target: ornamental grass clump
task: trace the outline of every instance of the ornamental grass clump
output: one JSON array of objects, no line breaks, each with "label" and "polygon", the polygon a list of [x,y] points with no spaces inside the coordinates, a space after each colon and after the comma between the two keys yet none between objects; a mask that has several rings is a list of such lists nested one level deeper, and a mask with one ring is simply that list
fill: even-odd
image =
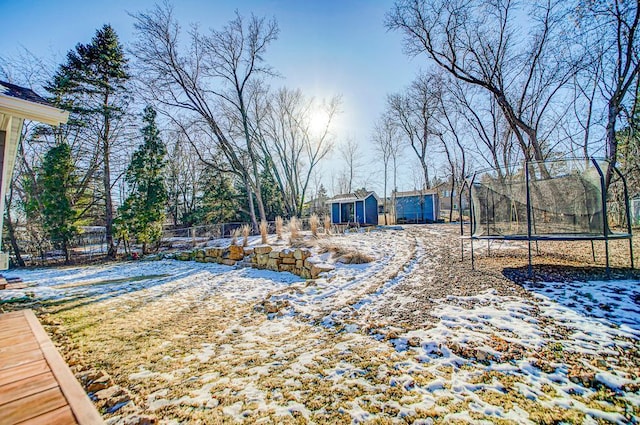
[{"label": "ornamental grass clump", "polygon": [[294,216],[290,218],[289,225],[290,238],[292,242],[293,241],[296,240],[300,238],[300,225],[299,221],[297,217]]},{"label": "ornamental grass clump", "polygon": [[324,253],[331,252],[331,257],[336,259],[336,261],[345,264],[363,264],[372,262],[376,259],[369,254],[333,243],[329,241],[320,241],[318,248],[319,253]]},{"label": "ornamental grass clump", "polygon": [[309,219],[309,223],[311,232],[314,237],[318,237],[318,229],[320,224],[320,220],[318,216],[316,214],[312,214]]},{"label": "ornamental grass clump", "polygon": [[284,222],[281,216],[277,216],[275,220],[275,224],[277,239],[278,241],[282,240],[282,235],[284,223]]},{"label": "ornamental grass clump", "polygon": [[238,241],[238,237],[240,236],[241,230],[240,228],[237,228],[232,231],[232,239],[231,244],[233,245],[237,245]]},{"label": "ornamental grass clump", "polygon": [[251,228],[248,224],[244,224],[241,228],[242,235],[243,237],[243,241],[242,246],[245,247],[248,245],[248,238],[250,234],[251,230]]},{"label": "ornamental grass clump", "polygon": [[325,234],[329,235],[331,230],[331,219],[329,215],[325,215],[324,218],[323,222]]},{"label": "ornamental grass clump", "polygon": [[267,238],[268,234],[268,223],[264,220],[260,222],[259,228],[261,236],[261,240],[262,244],[267,244],[268,242]]}]

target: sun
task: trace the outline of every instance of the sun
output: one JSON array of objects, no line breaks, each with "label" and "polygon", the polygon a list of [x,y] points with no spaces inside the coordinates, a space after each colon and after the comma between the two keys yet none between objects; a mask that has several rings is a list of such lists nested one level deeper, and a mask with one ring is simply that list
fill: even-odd
[{"label": "sun", "polygon": [[325,131],[327,125],[329,121],[329,117],[326,111],[322,109],[318,108],[314,108],[310,113],[309,118],[309,130],[312,135],[317,135]]}]

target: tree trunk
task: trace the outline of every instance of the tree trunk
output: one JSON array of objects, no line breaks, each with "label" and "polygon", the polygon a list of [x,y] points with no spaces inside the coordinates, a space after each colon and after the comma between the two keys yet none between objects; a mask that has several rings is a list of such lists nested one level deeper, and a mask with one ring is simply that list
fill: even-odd
[{"label": "tree trunk", "polygon": [[264,204],[261,193],[261,188],[260,184],[258,184],[255,191],[256,201],[258,205],[258,210],[260,217],[260,221],[267,221],[266,218],[266,214],[264,206]]},{"label": "tree trunk", "polygon": [[[249,210],[250,217],[252,224],[253,230],[256,231],[259,229],[255,213],[255,210],[253,198],[253,193],[249,184],[248,180],[246,176],[243,177],[243,182],[245,185],[247,193]],[[224,238],[224,233],[223,236]]]},{"label": "tree trunk", "polygon": [[384,167],[384,199],[383,203],[384,215],[384,224],[386,225],[388,224],[387,219],[387,186],[388,164],[388,157],[386,162],[385,160]]},{"label": "tree trunk", "polygon": [[[103,171],[103,183],[105,203],[105,232],[108,251],[107,252],[107,258],[112,260],[116,258],[116,249],[113,236],[113,203],[111,193],[110,162],[110,143],[109,138],[110,134],[110,121],[107,117],[105,120],[105,127],[103,139],[103,162],[104,166]],[[108,97],[105,97],[105,106],[108,105]]]},{"label": "tree trunk", "polygon": [[15,229],[11,220],[9,205],[11,203],[7,203],[6,223],[7,229],[8,234],[13,252],[16,258],[16,262],[19,267],[25,267],[25,263],[21,255],[20,249],[17,242],[15,231]]},{"label": "tree trunk", "polygon": [[394,181],[393,186],[392,199],[391,200],[394,213],[394,225],[397,224],[397,219],[396,204],[395,199],[396,201],[397,183],[397,159],[396,154],[394,154],[393,159],[393,165]]},{"label": "tree trunk", "polygon": [[[453,216],[454,199],[455,183],[455,171],[453,168],[451,177],[452,181],[450,189],[450,204],[449,221],[450,223],[454,220],[452,220]],[[460,205],[459,208],[460,210]]]},{"label": "tree trunk", "polygon": [[425,180],[424,183],[426,189],[430,189],[431,187],[429,179],[429,176],[428,167],[424,158],[421,158],[421,163],[423,170],[423,175]]},{"label": "tree trunk", "polygon": [[607,147],[606,157],[609,162],[609,165],[606,171],[605,184],[605,188],[608,189],[613,176],[613,167],[615,167],[617,160],[617,146],[615,124],[619,111],[617,107],[610,100],[608,107],[608,118],[606,128],[606,149]]},{"label": "tree trunk", "polygon": [[69,265],[70,263],[70,257],[69,252],[68,241],[65,239],[62,244],[62,248],[64,253],[65,259],[65,265]]}]

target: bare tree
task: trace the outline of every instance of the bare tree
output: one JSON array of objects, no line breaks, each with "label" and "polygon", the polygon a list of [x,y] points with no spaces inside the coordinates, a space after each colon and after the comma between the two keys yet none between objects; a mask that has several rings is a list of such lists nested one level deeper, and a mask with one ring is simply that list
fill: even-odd
[{"label": "bare tree", "polygon": [[570,90],[567,94],[572,100],[568,107],[566,117],[558,123],[559,136],[567,140],[567,154],[571,156],[587,158],[606,148],[602,141],[600,126],[604,131],[605,121],[604,109],[600,107],[602,103],[600,95],[599,85],[602,80],[602,53],[594,49],[589,51],[589,58],[585,62],[585,66],[582,71],[574,76],[570,85]]},{"label": "bare tree", "polygon": [[[188,51],[182,51],[179,39],[180,27],[173,17],[172,8],[166,3],[148,12],[134,15],[138,39],[133,46],[133,54],[138,59],[139,77],[145,87],[143,92],[163,108],[177,110],[200,120],[208,129],[212,142],[223,154],[232,169],[241,176],[248,189],[248,199],[253,226],[258,227],[253,204],[255,196],[261,220],[266,220],[260,180],[260,148],[251,131],[250,115],[251,105],[259,91],[259,81],[261,77],[273,75],[273,71],[264,61],[264,55],[269,45],[278,37],[278,23],[253,16],[246,21],[238,14],[221,30],[211,29],[208,34],[201,33],[196,26],[189,31],[190,43]],[[202,160],[210,160],[201,155]]]},{"label": "bare tree", "polygon": [[372,136],[377,152],[381,155],[384,169],[383,174],[384,217],[385,225],[388,224],[387,215],[389,208],[387,200],[388,177],[389,167],[391,165],[394,178],[394,191],[396,190],[397,158],[401,147],[398,127],[395,125],[390,117],[386,115],[382,115],[375,124]]},{"label": "bare tree", "polygon": [[[334,136],[331,130],[334,119],[339,112],[341,97],[335,97],[319,105],[312,99],[306,98],[301,90],[281,88],[270,97],[264,108],[264,117],[254,120],[257,124],[255,132],[262,145],[265,167],[271,169],[280,189],[284,195],[285,207],[289,216],[301,216],[312,175],[320,162],[326,157],[333,147]],[[325,115],[320,128],[314,129],[312,121],[319,112]],[[260,105],[256,103],[256,117],[261,116]]]},{"label": "bare tree", "polygon": [[522,158],[518,150],[514,149],[513,134],[497,104],[494,97],[489,95],[484,91],[454,79],[448,83],[447,95],[450,99],[448,104],[457,109],[461,120],[467,125],[467,135],[471,140],[473,146],[472,152],[483,160],[487,166],[496,170],[499,176],[508,171],[516,162],[518,158]]},{"label": "bare tree", "polygon": [[420,75],[403,93],[389,95],[387,101],[387,114],[401,130],[417,157],[422,168],[424,183],[427,189],[431,184],[429,171],[431,154],[429,149],[433,137],[437,136],[441,132],[438,128],[438,118],[441,113],[441,105],[439,100],[442,95],[442,79],[438,73],[426,73]]},{"label": "bare tree", "polygon": [[202,189],[201,183],[204,165],[198,158],[192,145],[185,140],[184,136],[180,130],[175,130],[169,133],[173,136],[168,139],[173,141],[167,147],[168,152],[166,170],[166,184],[168,195],[168,213],[172,221],[174,226],[184,223],[185,218],[189,217],[195,210],[197,206],[197,198]]},{"label": "bare tree", "polygon": [[635,91],[632,86],[637,85],[637,80],[640,70],[640,64],[638,34],[640,20],[638,0],[625,1],[609,0],[591,0],[580,3],[582,7],[578,8],[579,24],[582,29],[587,49],[601,53],[598,57],[602,62],[602,71],[600,75],[599,88],[606,103],[606,139],[607,157],[614,166],[617,160],[618,143],[616,136],[616,130],[618,121],[628,116],[632,105],[635,101]]},{"label": "bare tree", "polygon": [[339,190],[340,193],[351,193],[355,190],[354,186],[354,182],[362,165],[360,155],[360,151],[359,146],[356,140],[352,138],[348,138],[345,144],[340,145],[338,149],[341,157],[344,162],[344,169],[338,180]]},{"label": "bare tree", "polygon": [[481,88],[491,94],[509,124],[510,129],[526,159],[544,160],[546,156],[545,140],[539,138],[539,131],[545,117],[551,113],[553,103],[559,99],[558,95],[577,71],[580,61],[570,58],[565,18],[568,11],[563,2],[552,0],[535,2],[525,11],[530,27],[526,32],[521,30],[522,20],[519,16],[518,4],[511,0],[493,0],[489,2],[478,0],[398,0],[393,9],[388,15],[386,23],[388,28],[401,31],[405,36],[405,50],[410,55],[426,54],[432,62],[459,80]]},{"label": "bare tree", "polygon": [[[458,102],[451,89],[444,91],[443,95],[440,99],[442,114],[441,118],[443,131],[439,135],[448,166],[448,173],[450,177],[449,203],[450,201],[449,222],[453,221],[454,200],[456,195],[460,195],[468,170],[468,164],[466,151],[467,149],[463,141],[463,134],[459,120],[466,114],[466,110]],[[460,216],[460,220],[462,220],[462,206],[460,202],[459,208]],[[446,84],[447,87],[453,87],[450,84]]]}]

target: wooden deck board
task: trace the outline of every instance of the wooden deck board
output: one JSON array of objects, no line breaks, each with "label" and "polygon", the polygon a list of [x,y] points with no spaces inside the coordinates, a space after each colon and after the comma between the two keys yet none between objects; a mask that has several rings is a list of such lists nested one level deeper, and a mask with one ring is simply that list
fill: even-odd
[{"label": "wooden deck board", "polygon": [[14,401],[0,406],[1,415],[0,424],[14,424],[43,415],[58,408],[63,407],[67,404],[66,399],[59,388],[55,387]]},{"label": "wooden deck board", "polygon": [[19,423],[19,425],[64,425],[74,423],[75,419],[71,410],[68,406],[63,406],[63,407],[53,410],[42,415]]},{"label": "wooden deck board", "polygon": [[33,313],[29,309],[0,315],[0,391],[0,425],[27,424],[103,424],[102,419]]},{"label": "wooden deck board", "polygon": [[12,402],[20,399],[58,386],[57,382],[51,372],[47,371],[47,372],[27,377],[2,386],[0,386],[0,405]]},{"label": "wooden deck board", "polygon": [[39,348],[35,350],[26,351],[22,352],[16,352],[0,353],[0,370],[4,374],[4,370],[29,363],[35,361],[40,360],[45,358],[42,352]]},{"label": "wooden deck board", "polygon": [[32,376],[47,372],[49,371],[49,367],[45,360],[41,358],[41,360],[33,362],[3,371],[0,375],[0,387],[16,381]]}]

